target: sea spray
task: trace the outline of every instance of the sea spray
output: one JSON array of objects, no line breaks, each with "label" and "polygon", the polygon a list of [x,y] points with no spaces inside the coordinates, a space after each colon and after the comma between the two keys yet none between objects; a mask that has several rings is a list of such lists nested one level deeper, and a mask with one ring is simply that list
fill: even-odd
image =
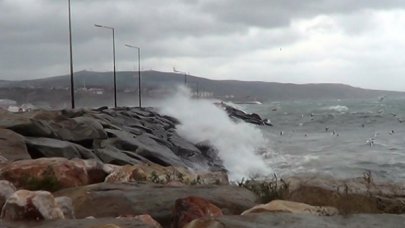
[{"label": "sea spray", "polygon": [[229,172],[229,176],[231,180],[238,180],[259,174],[264,176],[272,174],[272,170],[266,165],[261,157],[256,152],[259,147],[265,146],[265,140],[260,130],[249,124],[245,123],[236,123],[229,118],[225,111],[215,105],[212,101],[200,99],[192,99],[190,91],[187,88],[179,87],[177,92],[162,101],[159,105],[162,113],[172,116],[180,120],[181,124],[177,128],[178,134],[194,143],[208,140],[219,152],[219,156],[224,162],[224,166]]}]

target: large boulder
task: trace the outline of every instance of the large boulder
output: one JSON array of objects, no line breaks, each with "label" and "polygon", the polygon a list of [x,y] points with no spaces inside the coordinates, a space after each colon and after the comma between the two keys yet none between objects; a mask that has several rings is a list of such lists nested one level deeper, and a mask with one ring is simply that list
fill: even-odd
[{"label": "large boulder", "polygon": [[135,183],[115,184],[102,183],[93,185],[75,188],[65,189],[55,193],[58,196],[67,196],[72,199],[77,218],[84,218],[88,216],[101,217],[114,217],[127,214],[149,214],[161,224],[166,225],[170,224],[172,209],[177,199],[189,196],[195,196],[204,198],[221,209],[226,214],[239,214],[245,210],[252,207],[256,204],[256,198],[254,194],[246,189],[234,186],[224,185],[220,185],[210,186],[206,185],[188,186],[182,186],[174,187],[155,184]]},{"label": "large boulder", "polygon": [[0,128],[6,128],[14,131],[22,135],[26,136],[47,137],[51,137],[53,134],[52,130],[48,123],[48,120],[55,119],[58,114],[57,112],[41,111],[32,111],[34,112],[16,113],[4,112],[0,112]]},{"label": "large boulder", "polygon": [[40,158],[42,159],[16,161],[8,164],[0,168],[0,179],[4,179],[9,181],[14,184],[18,188],[22,188],[32,190],[43,190],[54,191],[63,188],[75,187],[85,185],[89,183],[87,171],[85,167],[73,161],[63,158]]},{"label": "large boulder", "polygon": [[78,142],[82,141],[98,139],[103,139],[107,138],[107,134],[104,130],[102,124],[96,120],[92,118],[84,117],[78,117],[70,119],[66,119],[62,121],[52,122],[51,126],[54,133],[55,137],[63,140],[70,141]]},{"label": "large boulder", "polygon": [[196,219],[203,217],[215,217],[223,215],[222,210],[208,201],[200,197],[191,196],[184,198],[176,200],[174,210],[172,227],[183,227],[187,224]]},{"label": "large boulder", "polygon": [[77,144],[66,141],[50,138],[46,138],[38,137],[40,138],[30,137],[26,137],[25,140],[27,144],[28,149],[32,157],[32,158],[51,157],[63,157],[69,159],[75,158],[92,159],[98,159],[96,155],[92,151]]},{"label": "large boulder", "polygon": [[181,166],[184,164],[181,159],[181,158],[176,155],[167,147],[163,145],[158,143],[151,138],[143,134],[135,137],[131,134],[126,132],[120,132],[116,131],[115,134],[116,137],[105,140],[101,142],[100,147],[103,148],[108,147],[110,145],[121,150],[128,151],[144,158],[152,162],[165,166],[173,165],[177,165]]},{"label": "large boulder", "polygon": [[24,139],[24,137],[19,134],[18,134],[13,131],[8,129],[0,128],[0,155],[5,158],[9,161],[21,160],[26,159],[31,159],[31,157],[29,153],[28,152]]},{"label": "large boulder", "polygon": [[50,192],[42,191],[38,191],[34,192],[25,190],[19,190],[12,194],[7,200],[5,204],[2,209],[1,218],[7,220],[31,220],[35,221],[40,220],[65,219],[62,211],[58,206],[56,201]]}]

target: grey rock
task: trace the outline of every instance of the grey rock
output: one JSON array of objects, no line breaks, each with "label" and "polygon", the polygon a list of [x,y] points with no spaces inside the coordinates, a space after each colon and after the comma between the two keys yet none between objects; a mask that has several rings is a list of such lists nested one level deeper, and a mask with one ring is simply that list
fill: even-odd
[{"label": "grey rock", "polygon": [[9,161],[12,161],[26,159],[31,159],[31,157],[29,153],[28,152],[25,142],[24,137],[19,134],[18,134],[13,131],[8,129],[4,129],[0,128],[0,155]]},{"label": "grey rock", "polygon": [[2,208],[6,201],[8,197],[12,195],[16,190],[15,186],[10,182],[6,180],[0,180],[0,208]]},{"label": "grey rock", "polygon": [[70,159],[74,158],[93,159],[98,159],[96,155],[90,150],[79,145],[65,141],[60,140],[51,138],[42,138],[26,137],[25,139],[27,146],[32,158],[51,157],[64,157]]},{"label": "grey rock", "polygon": [[69,197],[65,197],[64,196],[60,197],[56,197],[55,200],[57,205],[62,211],[64,215],[65,219],[75,219],[74,211],[72,201]]}]

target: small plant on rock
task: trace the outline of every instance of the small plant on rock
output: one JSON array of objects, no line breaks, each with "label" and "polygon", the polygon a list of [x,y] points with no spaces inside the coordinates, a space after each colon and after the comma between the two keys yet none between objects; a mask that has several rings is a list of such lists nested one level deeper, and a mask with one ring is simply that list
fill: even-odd
[{"label": "small plant on rock", "polygon": [[152,171],[151,176],[150,174],[149,180],[154,183],[161,183],[161,181],[159,177],[155,171]]},{"label": "small plant on rock", "polygon": [[57,178],[56,178],[53,170],[52,167],[48,166],[48,167],[43,174],[42,177],[39,177],[29,176],[29,174],[25,175],[21,178],[22,186],[27,189],[35,191],[36,190],[44,190],[52,192],[59,190],[61,186]]},{"label": "small plant on rock", "polygon": [[278,179],[275,173],[273,179],[269,181],[253,179],[247,180],[242,179],[238,184],[237,182],[238,186],[243,187],[251,191],[257,195],[259,199],[262,203],[267,203],[273,200],[278,199],[284,199],[289,187],[287,183],[282,179]]}]

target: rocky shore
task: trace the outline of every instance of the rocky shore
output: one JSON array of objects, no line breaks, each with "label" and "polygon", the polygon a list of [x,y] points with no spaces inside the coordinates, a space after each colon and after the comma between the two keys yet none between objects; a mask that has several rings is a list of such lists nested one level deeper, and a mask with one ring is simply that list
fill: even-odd
[{"label": "rocky shore", "polygon": [[[185,227],[189,228],[206,227],[405,227],[405,186],[400,184],[374,182],[371,173],[365,173],[363,177],[346,180],[336,180],[331,177],[305,176],[268,180],[246,180],[235,183],[229,183],[227,172],[216,150],[207,142],[191,143],[176,133],[176,125],[180,124],[178,120],[160,114],[153,109],[123,108],[112,109],[101,108],[93,110],[88,109],[53,111],[41,110],[23,113],[0,112],[0,227],[89,227],[93,228],[140,227]],[[253,116],[254,122],[264,124],[260,117]]]}]

